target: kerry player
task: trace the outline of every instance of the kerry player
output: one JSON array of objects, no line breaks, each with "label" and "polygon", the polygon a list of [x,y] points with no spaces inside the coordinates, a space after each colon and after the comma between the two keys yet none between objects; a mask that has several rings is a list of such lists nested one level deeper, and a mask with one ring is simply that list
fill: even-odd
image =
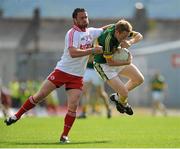
[{"label": "kerry player", "polygon": [[[128,103],[128,92],[130,91],[141,84],[144,80],[144,78],[142,74],[139,70],[132,62],[132,57],[130,53],[129,52],[129,57],[127,61],[117,61],[113,60],[113,55],[119,46],[122,48],[129,48],[131,45],[136,43],[142,40],[143,36],[138,32],[132,31],[132,27],[130,23],[127,21],[122,19],[110,27],[106,30],[99,36],[97,40],[97,44],[103,47],[103,52],[102,54],[98,54],[94,56],[94,67],[97,72],[101,77],[116,93],[115,93],[110,96],[110,100],[114,102],[116,105],[117,110],[121,113],[126,113],[132,116],[133,112],[133,111],[131,107]],[[127,83],[125,84],[120,80],[120,76],[123,76],[129,79]]]}]

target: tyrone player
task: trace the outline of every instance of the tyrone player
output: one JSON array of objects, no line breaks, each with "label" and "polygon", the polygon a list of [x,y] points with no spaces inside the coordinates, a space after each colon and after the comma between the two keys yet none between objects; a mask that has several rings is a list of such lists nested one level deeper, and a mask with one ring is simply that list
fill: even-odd
[{"label": "tyrone player", "polygon": [[105,30],[108,26],[100,28],[87,28],[89,23],[87,11],[83,8],[76,8],[72,14],[73,21],[74,25],[67,33],[65,37],[65,45],[64,52],[62,56],[60,61],[58,61],[56,66],[54,70],[47,78],[43,83],[39,91],[33,95],[28,98],[15,115],[8,118],[4,121],[8,126],[14,123],[19,120],[24,113],[36,106],[36,104],[43,100],[43,99],[55,89],[64,85],[66,90],[68,106],[66,115],[64,119],[64,129],[60,137],[60,143],[67,143],[69,142],[68,138],[68,134],[73,124],[76,117],[76,112],[80,99],[82,91],[83,81],[83,77],[86,67],[89,55],[102,53],[102,46],[92,47],[94,39],[98,37],[102,32],[104,28]]}]

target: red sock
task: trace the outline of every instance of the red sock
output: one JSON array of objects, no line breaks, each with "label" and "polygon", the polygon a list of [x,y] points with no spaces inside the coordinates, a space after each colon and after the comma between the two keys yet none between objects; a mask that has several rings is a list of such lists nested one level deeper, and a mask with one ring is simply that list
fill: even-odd
[{"label": "red sock", "polygon": [[68,136],[68,134],[73,124],[76,117],[76,112],[68,111],[68,112],[65,117],[64,120],[64,130],[61,136],[61,137],[64,136]]},{"label": "red sock", "polygon": [[26,101],[21,107],[15,115],[19,120],[21,116],[26,112],[34,107],[35,107],[36,103],[34,101],[33,96],[30,96]]}]

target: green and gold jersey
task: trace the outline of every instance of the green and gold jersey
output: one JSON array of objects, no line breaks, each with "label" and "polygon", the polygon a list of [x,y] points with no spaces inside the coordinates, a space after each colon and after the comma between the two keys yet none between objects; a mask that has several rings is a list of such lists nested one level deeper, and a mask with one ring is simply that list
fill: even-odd
[{"label": "green and gold jersey", "polygon": [[87,64],[87,68],[91,69],[95,68],[93,66],[93,62],[88,62]]},{"label": "green and gold jersey", "polygon": [[[94,61],[98,63],[105,64],[103,63],[107,63],[105,58],[111,58],[113,54],[117,48],[117,46],[118,48],[120,44],[119,42],[116,38],[115,36],[114,38],[115,30],[115,25],[113,25],[107,29],[101,33],[101,34],[96,41],[95,45],[96,44],[97,44],[103,47],[103,54],[96,54],[94,57]],[[130,38],[135,36],[135,31],[131,31],[133,32],[130,32],[129,37]]]},{"label": "green and gold jersey", "polygon": [[94,61],[98,63],[106,63],[106,59],[105,58],[111,57],[113,55],[114,51],[114,49],[116,49],[119,45],[119,44],[118,40],[114,37],[115,29],[115,25],[112,26],[107,29],[102,33],[101,34],[98,38],[97,40],[97,44],[98,44],[103,47],[103,54],[96,54],[94,57]]},{"label": "green and gold jersey", "polygon": [[163,78],[163,76],[159,76],[154,78],[153,78],[151,82],[151,89],[154,91],[160,91],[164,90],[165,86],[164,76]]}]

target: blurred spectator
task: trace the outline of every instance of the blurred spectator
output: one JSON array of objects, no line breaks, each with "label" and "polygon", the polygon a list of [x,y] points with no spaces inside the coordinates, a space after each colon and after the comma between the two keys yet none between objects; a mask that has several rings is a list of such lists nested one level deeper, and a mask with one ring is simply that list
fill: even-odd
[{"label": "blurred spectator", "polygon": [[56,90],[55,90],[49,94],[46,98],[45,103],[46,101],[46,105],[48,112],[48,113],[53,115],[58,113],[59,103],[58,95]]},{"label": "blurred spectator", "polygon": [[[91,103],[92,108],[92,112],[96,112],[95,104],[97,99],[102,98],[105,106],[106,108],[107,113],[107,118],[111,118],[111,110],[109,105],[108,96],[104,89],[104,83],[101,79],[97,74],[93,68],[93,64],[91,60],[90,61],[89,63],[88,63],[86,71],[84,77],[83,95],[82,100],[82,112],[79,117],[80,118],[86,118],[87,114],[87,109],[88,103]],[[91,100],[92,100],[93,97],[96,100],[90,101]],[[93,95],[92,93],[93,91]]]},{"label": "blurred spectator", "polygon": [[10,91],[10,93],[12,100],[12,106],[15,107],[19,107],[21,105],[20,96],[20,84],[16,79],[10,82],[8,87]]},{"label": "blurred spectator", "polygon": [[165,98],[165,92],[167,89],[167,84],[166,84],[164,76],[158,72],[156,72],[151,81],[151,85],[152,101],[152,114],[155,115],[158,109],[159,110],[163,113],[163,115],[167,116],[165,115],[167,115],[167,111],[165,106],[163,102]]},{"label": "blurred spectator", "polygon": [[9,115],[11,104],[11,99],[10,94],[7,88],[5,88],[2,84],[1,78],[0,81],[0,109],[2,110],[4,117],[10,116]]},{"label": "blurred spectator", "polygon": [[[26,100],[30,95],[35,93],[36,92],[37,92],[40,87],[40,83],[37,81],[29,80],[25,80],[27,81],[22,81],[20,82],[19,95],[20,103],[21,105],[25,102],[25,98]],[[35,109],[31,109],[33,110],[27,112],[26,115],[36,115],[36,113]],[[38,105],[40,106],[45,106],[45,102],[43,102]]]}]

